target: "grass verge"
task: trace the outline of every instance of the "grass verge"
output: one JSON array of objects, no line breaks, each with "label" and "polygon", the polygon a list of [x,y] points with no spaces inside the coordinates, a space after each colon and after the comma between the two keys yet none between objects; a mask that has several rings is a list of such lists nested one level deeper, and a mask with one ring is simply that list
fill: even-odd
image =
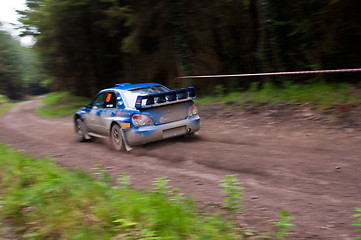
[{"label": "grass verge", "polygon": [[167,239],[244,239],[240,230],[235,227],[232,222],[225,220],[221,215],[197,213],[192,200],[177,193],[166,185],[167,181],[163,178],[158,179],[154,182],[155,188],[144,192],[134,190],[129,187],[129,179],[125,176],[120,177],[120,188],[110,184],[112,180],[106,172],[98,169],[98,177],[96,181],[92,176],[81,171],[73,171],[62,169],[51,161],[46,159],[38,160],[19,153],[0,143],[0,207],[0,217],[11,223],[17,233],[27,239]]},{"label": "grass verge", "polygon": [[11,103],[11,102],[6,96],[2,95],[0,95],[0,116],[13,106],[17,103]]},{"label": "grass verge", "polygon": [[47,117],[61,117],[70,115],[74,113],[78,109],[79,109],[90,102],[89,98],[82,97],[78,97],[74,96],[68,92],[55,92],[47,95],[43,98],[41,100],[44,105],[43,107],[36,109],[36,113],[42,116]]},{"label": "grass verge", "polygon": [[17,103],[7,103],[5,104],[0,104],[0,116],[3,114]]},{"label": "grass verge", "polygon": [[281,86],[277,86],[272,83],[266,83],[261,86],[259,82],[254,82],[249,90],[240,92],[232,92],[228,94],[224,94],[224,89],[221,85],[216,87],[216,96],[209,96],[197,98],[195,102],[201,106],[208,106],[214,103],[235,103],[242,106],[247,105],[271,104],[292,103],[301,104],[310,103],[316,106],[320,109],[325,109],[334,107],[344,103],[361,101],[361,95],[354,93],[352,85],[345,83],[336,83],[332,84],[326,83],[294,84],[287,82]]},{"label": "grass verge", "polygon": [[[283,83],[280,87],[272,83],[266,83],[262,85],[258,82],[254,82],[248,91],[232,92],[225,95],[225,88],[220,85],[216,87],[214,96],[197,97],[195,101],[198,107],[207,107],[215,103],[235,103],[241,106],[254,106],[268,104],[277,104],[286,103],[303,104],[310,103],[322,110],[336,107],[346,103],[359,103],[361,99],[360,91],[354,91],[355,89],[352,85],[345,83],[323,83],[295,84],[288,82]],[[90,102],[88,98],[74,96],[68,92],[55,92],[47,95],[41,100],[44,104],[44,106],[36,110],[36,113],[45,117],[60,117],[73,114],[74,112]]]}]

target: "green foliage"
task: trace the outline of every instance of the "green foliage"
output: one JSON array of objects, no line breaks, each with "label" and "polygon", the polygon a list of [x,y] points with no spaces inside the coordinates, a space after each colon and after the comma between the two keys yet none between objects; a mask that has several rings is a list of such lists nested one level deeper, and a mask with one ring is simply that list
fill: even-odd
[{"label": "green foliage", "polygon": [[244,205],[244,203],[240,202],[243,193],[239,191],[245,188],[238,186],[242,184],[236,177],[235,175],[226,175],[225,174],[224,179],[220,185],[223,189],[222,194],[226,197],[224,200],[224,207],[229,211],[234,212],[232,211],[237,211],[242,209],[241,205]]},{"label": "green foliage", "polygon": [[12,99],[21,99],[27,94],[38,94],[43,93],[47,90],[39,85],[43,79],[43,75],[40,74],[39,60],[32,49],[21,47],[19,40],[15,39],[8,33],[4,31],[0,31],[0,94],[5,95]]},{"label": "green foliage", "polygon": [[276,87],[274,84],[270,83],[265,84],[263,88],[257,93],[252,96],[254,101],[277,103],[312,103],[322,108],[327,108],[335,106],[339,104],[347,102],[352,101],[352,97],[349,90],[351,86],[347,84],[327,84],[323,83],[303,84],[305,85],[297,84],[292,84],[286,81],[282,87]]},{"label": "green foliage", "polygon": [[[247,73],[269,71],[347,68],[358,67],[361,54],[358,44],[361,40],[358,31],[361,25],[358,9],[360,5],[358,0],[335,1],[331,0],[296,1],[288,0],[280,1],[270,0],[265,2],[245,0],[241,1],[225,0],[208,2],[204,1],[195,2],[190,8],[190,1],[181,0],[177,1],[161,0],[155,2],[149,1],[82,0],[74,1],[42,0],[28,0],[26,11],[20,11],[23,35],[34,35],[38,43],[33,47],[39,52],[41,71],[37,71],[31,76],[26,75],[26,83],[35,81],[37,75],[43,79],[35,84],[51,81],[52,90],[68,90],[78,95],[91,97],[98,90],[112,85],[120,79],[129,79],[133,82],[158,81],[172,87],[174,77],[178,75],[189,75]],[[360,75],[355,74],[333,75],[318,75],[320,80],[343,81],[354,83],[360,81]],[[197,92],[208,92],[220,83],[215,80],[196,82]],[[249,79],[231,79],[224,85],[232,89],[249,87]],[[293,76],[294,82],[303,82],[304,76]],[[282,83],[283,79],[277,78],[277,83]],[[46,73],[42,67],[46,65]]]},{"label": "green foliage", "polygon": [[0,116],[13,106],[17,103],[8,103],[6,104],[0,104]]},{"label": "green foliage", "polygon": [[124,186],[130,185],[129,178],[122,175],[122,181],[125,185],[118,187],[109,184],[109,175],[104,170],[102,166],[97,166],[97,181],[85,172],[64,170],[51,161],[46,159],[38,160],[19,153],[1,144],[0,145],[0,193],[1,199],[0,218],[6,218],[15,228],[19,235],[27,239],[75,239],[79,240],[104,239],[225,239],[243,239],[242,233],[230,222],[218,215],[198,216],[191,198],[173,199],[168,195],[174,196],[174,191],[167,185],[168,181],[165,177],[154,180],[155,189],[140,192]]},{"label": "green foliage", "polygon": [[19,12],[22,16],[19,21],[23,24],[23,35],[31,35],[35,36],[37,41],[35,47],[39,51],[41,58],[46,65],[47,74],[49,74],[54,90],[62,89],[67,90],[82,96],[92,96],[99,89],[114,84],[122,70],[121,65],[123,60],[121,50],[121,45],[124,38],[128,35],[130,27],[134,21],[132,11],[119,1],[107,0],[90,0],[68,1],[46,0],[33,0],[27,2],[28,9]]},{"label": "green foliage", "polygon": [[290,227],[292,227],[296,225],[289,223],[295,218],[290,217],[290,215],[289,211],[282,209],[284,210],[280,210],[280,221],[273,223],[277,228],[278,230],[275,235],[276,239],[279,240],[286,240],[286,236],[291,234],[290,229]]},{"label": "green foliage", "polygon": [[47,84],[50,80],[44,68],[45,67],[38,53],[35,49],[31,48],[27,48],[23,47],[21,50],[23,62],[24,62],[23,67],[22,65],[23,82],[25,89],[25,93],[29,95],[40,95],[48,92],[52,84]]},{"label": "green foliage", "polygon": [[120,174],[118,180],[118,182],[122,188],[127,189],[129,189],[131,185],[130,178],[131,177],[125,174]]},{"label": "green foliage", "polygon": [[[39,75],[46,82],[52,81],[53,90],[66,90],[82,96],[91,96],[99,89],[112,85],[120,79],[130,79],[134,82],[142,81],[158,81],[171,86],[176,75],[192,75],[263,72],[267,71],[351,68],[359,66],[361,51],[358,46],[361,41],[359,31],[361,24],[358,11],[360,4],[358,0],[346,0],[342,1],[326,0],[301,1],[283,0],[255,1],[245,0],[241,1],[227,0],[206,2],[200,1],[190,5],[189,1],[181,0],[177,1],[161,0],[155,2],[149,1],[82,0],[74,1],[42,0],[29,0],[25,12],[20,10],[23,34],[36,36],[37,43],[34,47],[38,52],[42,64],[38,67],[46,66],[47,78],[43,69],[30,76],[26,75],[26,82],[33,82]],[[346,74],[336,75],[318,75],[321,80],[342,81],[354,83],[360,81],[360,74]],[[197,81],[196,86],[199,91],[207,92],[219,84],[219,81]],[[236,88],[249,86],[249,79],[231,79],[226,86]],[[295,74],[292,81],[303,82],[304,76]],[[277,83],[284,82],[279,77]]]},{"label": "green foliage", "polygon": [[13,106],[17,103],[12,103],[9,98],[4,95],[0,95],[0,116]]},{"label": "green foliage", "polygon": [[270,0],[266,9],[269,23],[269,29],[273,29],[273,35],[278,42],[279,54],[284,65],[291,69],[303,69],[307,68],[312,70],[319,69],[348,68],[346,66],[352,66],[354,62],[360,62],[360,50],[350,46],[360,41],[360,35],[351,29],[360,29],[361,23],[358,13],[352,9],[360,6],[358,1],[354,0],[335,1],[331,0],[295,1],[288,0],[282,1]]},{"label": "green foliage", "polygon": [[165,177],[161,177],[159,178],[158,178],[153,181],[153,185],[155,186],[153,189],[154,191],[159,193],[162,194],[167,195],[171,193],[170,189],[171,187],[166,184],[170,181],[170,180]]},{"label": "green foliage", "polygon": [[[354,224],[351,225],[356,226],[358,227],[357,231],[361,231],[361,207],[357,208],[354,210],[358,213],[352,215],[352,217],[356,218],[356,220]],[[360,240],[361,240],[361,236],[360,236],[355,239]]]},{"label": "green foliage", "polygon": [[4,95],[0,95],[0,105],[3,104],[9,103],[10,99],[9,101],[9,98]]},{"label": "green foliage", "polygon": [[79,109],[91,101],[87,98],[83,97],[77,97],[73,95],[68,92],[55,92],[47,95],[40,101],[45,105],[37,109],[36,108],[36,113],[42,116],[47,117],[59,117],[74,114],[75,111]]},{"label": "green foliage", "polygon": [[161,177],[156,179],[153,181],[154,189],[153,187],[153,192],[155,192],[159,194],[161,194],[167,197],[172,201],[176,203],[182,202],[184,199],[184,195],[183,193],[179,193],[179,189],[175,188],[173,188],[167,185],[170,180],[165,177]]},{"label": "green foliage", "polygon": [[96,171],[93,174],[98,177],[97,178],[100,182],[107,183],[111,183],[112,179],[110,175],[106,169],[105,170],[102,164],[97,164],[95,168],[93,168],[91,169]]},{"label": "green foliage", "polygon": [[123,39],[121,48],[122,52],[129,53],[137,53],[139,52],[139,48],[136,42],[136,40],[134,36],[132,35],[129,36]]},{"label": "green foliage", "polygon": [[0,94],[8,97],[12,99],[17,99],[21,98],[24,91],[24,85],[22,81],[23,79],[22,67],[24,63],[21,54],[21,49],[19,41],[12,38],[11,35],[4,31],[0,31]]},{"label": "green foliage", "polygon": [[172,24],[173,39],[174,47],[177,53],[181,58],[183,70],[186,75],[192,75],[193,68],[190,60],[191,56],[188,36],[185,21],[185,16],[182,1],[171,1],[169,8],[170,8],[171,15],[170,19]]},{"label": "green foliage", "polygon": [[254,105],[268,103],[276,104],[285,103],[295,103],[300,104],[311,103],[317,106],[321,109],[325,109],[334,107],[344,103],[361,100],[361,96],[352,95],[350,90],[352,85],[344,83],[320,83],[298,84],[286,82],[281,86],[278,86],[270,82],[264,83],[262,87],[259,82],[254,82],[248,91],[238,92],[234,92],[223,96],[213,97],[205,97],[196,99],[196,103],[208,105],[214,102],[230,103],[232,102],[241,105]]},{"label": "green foliage", "polygon": [[220,97],[224,96],[226,89],[222,84],[218,84],[220,85],[216,85],[215,89],[216,95]]}]

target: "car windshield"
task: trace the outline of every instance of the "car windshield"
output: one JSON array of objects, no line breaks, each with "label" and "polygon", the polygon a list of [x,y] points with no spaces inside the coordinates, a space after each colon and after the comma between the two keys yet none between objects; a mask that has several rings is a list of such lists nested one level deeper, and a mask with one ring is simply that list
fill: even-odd
[{"label": "car windshield", "polygon": [[169,89],[163,86],[153,86],[151,87],[141,88],[129,90],[123,92],[125,96],[124,97],[127,106],[134,109],[136,100],[139,95],[147,95],[161,93],[170,91]]}]

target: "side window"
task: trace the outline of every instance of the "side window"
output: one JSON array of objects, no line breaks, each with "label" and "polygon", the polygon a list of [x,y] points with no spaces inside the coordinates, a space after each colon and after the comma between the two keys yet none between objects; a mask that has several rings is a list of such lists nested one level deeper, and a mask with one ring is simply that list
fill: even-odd
[{"label": "side window", "polygon": [[113,92],[108,92],[106,93],[105,104],[105,108],[116,108],[116,102],[117,102],[116,98],[116,94]]},{"label": "side window", "polygon": [[104,107],[107,94],[104,92],[100,94],[94,99],[94,100],[92,104],[94,106],[98,108],[102,108]]}]

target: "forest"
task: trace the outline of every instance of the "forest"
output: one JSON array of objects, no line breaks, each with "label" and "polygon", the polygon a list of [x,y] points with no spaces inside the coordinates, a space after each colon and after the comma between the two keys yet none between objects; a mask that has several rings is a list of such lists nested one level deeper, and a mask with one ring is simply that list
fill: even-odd
[{"label": "forest", "polygon": [[99,90],[120,82],[157,82],[173,88],[183,87],[190,84],[196,86],[198,93],[203,94],[212,93],[217,85],[222,84],[229,91],[247,89],[253,81],[272,81],[277,84],[286,81],[301,83],[312,81],[333,81],[355,83],[361,82],[360,73],[298,76],[275,78],[248,78],[210,79],[186,81],[176,80],[177,76],[311,70],[326,69],[361,68],[361,14],[361,0],[310,0],[304,1],[282,0],[92,0],[26,0],[27,9],[19,12],[22,25],[22,36],[32,35],[37,42],[31,47],[21,47],[18,41],[4,31],[0,31],[0,94],[5,95],[12,99],[18,99],[27,94],[39,94],[49,90],[65,90],[81,96],[92,96]]}]

